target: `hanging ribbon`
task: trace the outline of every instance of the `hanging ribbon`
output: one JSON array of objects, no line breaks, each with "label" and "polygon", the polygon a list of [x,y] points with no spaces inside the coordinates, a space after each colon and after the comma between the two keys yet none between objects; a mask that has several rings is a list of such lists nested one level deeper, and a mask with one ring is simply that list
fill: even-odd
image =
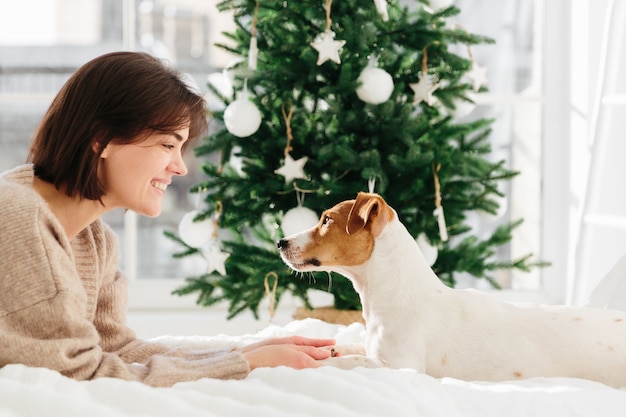
[{"label": "hanging ribbon", "polygon": [[[272,271],[265,275],[264,280],[265,294],[269,299],[269,308],[270,322],[272,321],[275,315],[275,306],[277,289],[278,281],[278,275]],[[269,279],[270,277],[274,277],[274,282],[272,287],[270,290]]]},{"label": "hanging ribbon", "polygon": [[291,143],[293,139],[293,136],[291,127],[290,122],[293,115],[293,106],[289,103],[289,110],[288,114],[285,110],[285,106],[284,103],[281,107],[282,114],[285,121],[286,128],[287,143],[284,150],[285,157],[289,154],[292,149]]},{"label": "hanging ribbon", "polygon": [[441,202],[442,198],[441,197],[440,184],[439,180],[438,173],[441,167],[440,163],[435,166],[434,161],[431,165],[433,173],[434,178],[435,198],[435,209],[433,213],[437,218],[440,236],[441,240],[445,242],[448,238],[447,228],[445,218],[443,207]]},{"label": "hanging ribbon", "polygon": [[368,183],[368,189],[369,193],[374,193],[375,191],[376,179],[373,175],[369,178]]},{"label": "hanging ribbon", "polygon": [[326,16],[326,26],[325,30],[330,32],[332,24],[331,13],[332,0],[326,0],[325,6]]},{"label": "hanging ribbon", "polygon": [[213,239],[217,240],[218,239],[219,219],[221,216],[223,209],[223,204],[221,200],[220,200],[216,202],[217,206],[217,207],[215,212],[213,216]]},{"label": "hanging ribbon", "polygon": [[428,72],[428,49],[427,51],[428,46],[427,46],[423,48],[422,65],[421,72],[425,77]]},{"label": "hanging ribbon", "polygon": [[253,71],[256,70],[257,66],[258,49],[257,42],[257,25],[258,17],[259,1],[257,0],[254,11],[251,30],[251,36],[249,48],[248,63],[248,68]]}]

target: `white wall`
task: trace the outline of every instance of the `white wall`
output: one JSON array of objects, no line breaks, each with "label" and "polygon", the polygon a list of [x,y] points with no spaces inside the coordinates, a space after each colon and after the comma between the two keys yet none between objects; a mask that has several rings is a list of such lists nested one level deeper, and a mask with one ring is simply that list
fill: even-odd
[{"label": "white wall", "polygon": [[571,178],[572,200],[572,227],[576,239],[571,246],[571,262],[573,266],[573,284],[571,288],[570,301],[575,304],[582,304],[600,280],[626,251],[626,194],[623,189],[626,178],[626,139],[624,135],[626,128],[626,80],[623,76],[626,70],[625,37],[626,3],[622,1],[573,1],[572,42],[572,82],[571,89],[574,107],[572,119],[572,159]]}]

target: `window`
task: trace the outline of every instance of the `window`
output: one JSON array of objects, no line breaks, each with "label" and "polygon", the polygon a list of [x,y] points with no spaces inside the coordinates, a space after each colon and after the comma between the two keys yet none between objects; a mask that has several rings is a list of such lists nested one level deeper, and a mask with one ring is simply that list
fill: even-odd
[{"label": "window", "polygon": [[[559,108],[568,98],[568,80],[563,77],[569,63],[563,56],[569,45],[564,2],[539,0],[455,0],[462,12],[457,23],[469,31],[493,37],[497,44],[472,47],[472,53],[479,65],[487,67],[490,93],[476,96],[477,106],[468,117],[494,117],[493,158],[508,160],[510,168],[522,172],[503,190],[508,196],[501,214],[497,217],[476,215],[472,218],[476,233],[487,233],[499,222],[524,218],[524,225],[517,229],[512,243],[501,256],[516,257],[530,252],[553,263],[553,267],[526,274],[503,271],[497,280],[516,294],[531,292],[534,298],[547,288],[551,301],[563,301],[568,249],[559,247],[560,239],[568,237],[567,211],[568,162],[560,156],[568,141],[568,110]],[[13,5],[11,12],[0,15],[0,171],[24,162],[31,135],[53,96],[73,71],[86,61],[105,52],[129,48],[147,51],[169,60],[204,89],[208,75],[227,65],[231,58],[212,46],[221,31],[230,29],[230,18],[219,14],[215,8],[216,0],[146,0],[121,2],[117,0],[24,0]],[[201,266],[194,259],[174,260],[170,257],[180,247],[163,237],[163,229],[176,230],[183,214],[197,206],[197,196],[187,193],[188,188],[202,179],[199,161],[190,153],[187,157],[189,176],[175,181],[168,191],[162,217],[150,219],[119,211],[107,214],[105,220],[118,232],[123,253],[123,267],[141,288],[136,294],[149,294],[153,302],[139,295],[136,304],[142,306],[193,305],[192,296],[185,301],[174,300],[168,294],[185,276],[197,274]]]},{"label": "window", "polygon": [[[29,140],[52,98],[71,74],[81,65],[93,57],[111,51],[131,48],[146,51],[168,60],[187,75],[199,86],[205,83],[207,75],[217,66],[225,66],[227,58],[213,47],[214,37],[224,29],[223,18],[216,23],[214,1],[158,1],[122,2],[115,0],[31,0],[17,3],[10,13],[0,13],[0,122],[1,140],[0,170],[6,170],[25,161]],[[163,229],[176,230],[179,220],[185,212],[196,206],[187,190],[201,179],[200,162],[190,152],[186,157],[190,175],[176,181],[168,191],[163,215],[157,219],[140,218],[118,211],[108,213],[104,218],[119,234],[125,269],[133,276],[140,278],[168,278],[185,276],[193,266],[189,261],[171,262],[171,254],[179,248],[163,237]],[[125,21],[133,19],[135,39],[125,39]]]},{"label": "window", "polygon": [[[501,189],[508,197],[501,201],[501,209],[497,216],[475,214],[473,220],[475,233],[487,235],[500,223],[524,218],[524,223],[514,231],[512,242],[498,256],[508,259],[514,259],[532,252],[536,258],[542,257],[540,242],[541,212],[541,174],[540,166],[542,158],[541,146],[542,114],[542,57],[541,40],[543,36],[542,26],[542,2],[528,0],[486,1],[458,0],[454,2],[461,10],[458,24],[470,32],[488,36],[495,40],[496,44],[472,46],[471,53],[477,64],[487,68],[489,93],[475,95],[478,106],[467,118],[493,118],[492,153],[493,160],[507,160],[508,168],[521,173]],[[496,279],[505,289],[537,291],[541,288],[542,270],[536,269],[529,273],[505,270],[500,271]],[[470,51],[459,50],[459,55],[467,56]]]}]

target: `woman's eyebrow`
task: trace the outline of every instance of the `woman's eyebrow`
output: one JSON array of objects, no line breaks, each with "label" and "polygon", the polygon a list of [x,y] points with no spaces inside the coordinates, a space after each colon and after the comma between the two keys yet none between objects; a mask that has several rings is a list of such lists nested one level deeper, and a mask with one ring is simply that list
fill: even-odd
[{"label": "woman's eyebrow", "polygon": [[175,132],[171,133],[171,134],[177,141],[182,142],[186,142],[188,138],[184,138],[179,134]]}]

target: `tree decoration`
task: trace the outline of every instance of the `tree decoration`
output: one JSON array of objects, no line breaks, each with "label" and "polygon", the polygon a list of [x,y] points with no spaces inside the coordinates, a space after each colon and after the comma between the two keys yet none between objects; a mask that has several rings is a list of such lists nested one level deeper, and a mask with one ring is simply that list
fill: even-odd
[{"label": "tree decoration", "polygon": [[214,228],[214,223],[210,218],[206,217],[200,221],[196,219],[202,214],[200,210],[194,209],[184,214],[179,224],[178,230],[180,237],[184,243],[193,248],[199,248],[206,245],[213,237],[215,229]]},{"label": "tree decoration", "polygon": [[476,108],[475,95],[469,92],[463,97],[458,97],[453,100],[454,105],[454,109],[451,109],[447,112],[456,118],[463,118],[471,114]]},{"label": "tree decoration", "polygon": [[221,99],[232,99],[234,92],[230,81],[227,76],[227,70],[225,69],[221,71],[212,73],[207,76],[207,81],[211,91],[207,92],[204,97],[207,103],[208,107],[211,111],[222,111],[227,107]]},{"label": "tree decoration", "polygon": [[208,249],[204,252],[204,256],[207,262],[207,273],[209,274],[214,271],[218,272],[220,275],[225,276],[226,274],[225,262],[228,258],[229,254],[221,250],[218,240],[214,240],[210,245]]},{"label": "tree decoration", "polygon": [[372,104],[380,104],[388,100],[393,92],[394,84],[392,76],[383,69],[376,67],[376,61],[374,58],[360,74],[357,81],[359,85],[356,90],[357,96],[364,102]]},{"label": "tree decoration", "polygon": [[285,236],[287,236],[295,234],[311,228],[317,224],[319,219],[318,215],[312,210],[302,206],[298,206],[285,213],[281,224],[281,228]]},{"label": "tree decoration", "polygon": [[383,21],[386,22],[389,20],[388,10],[387,5],[387,1],[385,0],[374,0],[377,12],[379,13]]},{"label": "tree decoration", "polygon": [[472,87],[475,92],[479,91],[480,87],[487,84],[487,68],[479,66],[474,59],[471,49],[470,44],[467,47],[471,63],[470,70],[464,75],[472,82]]},{"label": "tree decoration", "polygon": [[437,222],[440,238],[442,242],[446,242],[448,239],[448,234],[446,222],[443,208],[442,204],[441,189],[439,178],[439,173],[441,166],[440,164],[435,165],[433,161],[432,168],[434,181],[435,199],[435,209],[433,214],[437,217]]},{"label": "tree decoration", "polygon": [[284,150],[284,155],[285,155],[283,164],[280,168],[275,170],[274,172],[285,177],[285,183],[289,184],[296,179],[306,179],[307,177],[304,171],[304,165],[308,162],[308,157],[304,156],[296,160],[293,159],[290,153],[292,149],[291,144],[293,138],[290,121],[293,115],[293,107],[291,106],[288,114],[285,112],[284,105],[281,110],[286,124],[287,143]]},{"label": "tree decoration", "polygon": [[[275,272],[271,271],[265,275],[264,280],[265,295],[268,297],[269,303],[269,320],[271,323],[275,315],[275,309],[277,294],[279,276]],[[274,278],[274,282],[270,290],[269,279],[270,277]]]},{"label": "tree decoration", "polygon": [[257,24],[259,4],[258,0],[256,2],[252,23],[249,51],[248,54],[248,68],[252,71],[256,70],[257,66],[258,53],[257,34]]},{"label": "tree decoration", "polygon": [[237,94],[237,99],[228,105],[224,111],[224,122],[227,130],[232,134],[238,137],[247,137],[253,134],[259,129],[262,120],[262,116],[255,104],[250,101],[247,87],[244,83],[244,89]]},{"label": "tree decoration", "polygon": [[376,176],[373,175],[372,174],[368,180],[368,192],[371,193],[375,193],[376,191]]},{"label": "tree decoration", "polygon": [[201,211],[196,209],[188,212],[183,216],[179,224],[179,235],[182,242],[192,248],[196,249],[205,259],[207,263],[207,274],[215,271],[222,275],[226,275],[225,262],[229,254],[221,250],[218,236],[219,224],[219,218],[221,214],[221,204],[218,204],[218,210],[211,216],[206,216],[200,219],[203,214]]},{"label": "tree decoration", "polygon": [[244,159],[240,155],[243,149],[239,146],[235,146],[231,151],[230,156],[228,163],[234,170],[241,177],[245,176],[245,172],[243,169],[244,163]]},{"label": "tree decoration", "polygon": [[275,173],[285,177],[285,183],[290,183],[296,179],[306,179],[307,177],[304,171],[304,165],[308,162],[308,157],[302,157],[296,160],[294,160],[290,154],[286,152],[283,164],[280,168],[275,170]]},{"label": "tree decoration", "polygon": [[418,83],[410,83],[409,85],[414,93],[414,104],[418,104],[423,101],[431,107],[434,103],[433,93],[440,87],[439,83],[433,83],[428,73],[428,54],[426,46],[423,50],[421,71],[418,75]]},{"label": "tree decoration", "polygon": [[319,53],[316,64],[320,66],[328,60],[330,60],[340,65],[341,61],[339,54],[339,50],[345,45],[346,41],[344,40],[334,40],[335,34],[331,29],[332,22],[331,17],[331,10],[332,0],[325,0],[326,20],[326,26],[325,31],[316,36],[315,40],[309,44]]},{"label": "tree decoration", "polygon": [[217,208],[212,217],[213,227],[213,232],[208,247],[200,248],[203,255],[207,263],[206,273],[209,274],[215,271],[224,277],[226,274],[225,261],[229,258],[229,253],[221,251],[221,247],[218,234],[219,226],[219,220],[222,214],[223,207],[222,203],[218,201]]},{"label": "tree decoration", "polygon": [[431,9],[436,12],[437,11],[447,8],[453,5],[454,4],[454,0],[429,0],[428,2],[429,4]]},{"label": "tree decoration", "polygon": [[319,220],[319,216],[312,210],[303,206],[303,195],[300,191],[296,191],[298,203],[297,207],[291,209],[284,214],[281,224],[281,228],[284,236],[292,235],[308,229],[316,225]]}]

